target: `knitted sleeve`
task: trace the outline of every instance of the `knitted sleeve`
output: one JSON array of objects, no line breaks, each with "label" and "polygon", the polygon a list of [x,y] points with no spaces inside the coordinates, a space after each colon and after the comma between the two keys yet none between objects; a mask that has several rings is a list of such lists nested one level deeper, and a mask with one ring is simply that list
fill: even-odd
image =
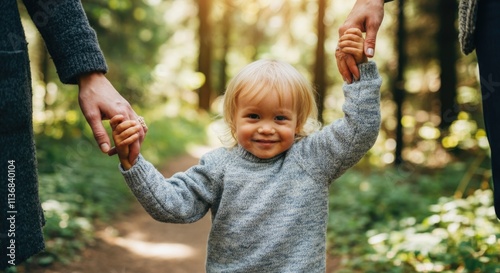
[{"label": "knitted sleeve", "polygon": [[103,72],[107,72],[107,66],[103,55],[100,49],[96,35],[94,31],[90,26],[87,18],[80,1],[70,0],[63,0],[59,1],[51,0],[46,1],[32,0],[23,0],[26,7],[34,23],[40,32],[44,40],[48,50],[53,59],[60,79],[62,83],[76,84],[78,81],[78,76],[84,73],[96,71]]},{"label": "knitted sleeve", "polygon": [[318,132],[311,135],[295,144],[301,149],[300,153],[303,158],[298,161],[304,164],[303,168],[319,181],[324,181],[331,182],[342,174],[349,168],[356,164],[374,144],[378,136],[380,125],[380,87],[382,81],[374,62],[371,62],[359,65],[361,76],[360,80],[351,84],[344,84],[344,91],[345,101],[342,108],[344,113],[344,117],[335,121]]},{"label": "knitted sleeve", "polygon": [[189,223],[194,222],[202,218],[207,212],[214,202],[217,191],[216,176],[218,163],[208,158],[210,153],[201,159],[199,164],[190,168],[185,172],[181,172],[174,174],[171,178],[166,178],[150,163],[140,156],[136,164],[130,169],[126,171],[120,168],[126,182],[137,199],[149,214],[158,221],[174,223]]}]

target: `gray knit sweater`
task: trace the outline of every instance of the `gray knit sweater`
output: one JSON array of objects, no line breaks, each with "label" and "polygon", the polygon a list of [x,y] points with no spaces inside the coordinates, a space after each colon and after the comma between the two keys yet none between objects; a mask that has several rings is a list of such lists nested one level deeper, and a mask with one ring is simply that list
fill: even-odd
[{"label": "gray knit sweater", "polygon": [[208,241],[207,272],[280,272],[325,272],[326,232],[328,209],[328,188],[330,183],[352,166],[371,148],[377,137],[380,123],[379,90],[382,82],[374,62],[360,65],[361,81],[344,86],[345,102],[343,109],[345,117],[294,144],[289,150],[271,159],[259,159],[239,146],[231,149],[219,148],[204,155],[199,164],[184,172],[178,173],[167,179],[141,156],[133,167],[127,171],[121,170],[130,188],[140,202],[152,217],[159,221],[175,223],[188,223],[200,220],[210,209],[212,217],[212,226]]}]

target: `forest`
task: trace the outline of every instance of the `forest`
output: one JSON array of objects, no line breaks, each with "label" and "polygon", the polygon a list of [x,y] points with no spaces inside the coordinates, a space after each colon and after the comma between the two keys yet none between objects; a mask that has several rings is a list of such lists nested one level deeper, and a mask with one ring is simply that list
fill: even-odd
[{"label": "forest", "polygon": [[[381,93],[382,126],[376,144],[357,165],[332,184],[328,233],[328,253],[339,261],[341,272],[500,272],[500,226],[493,209],[489,146],[483,122],[478,70],[475,52],[465,56],[459,49],[457,23],[458,1],[396,0],[385,4],[385,17],[378,33],[374,59],[383,78]],[[220,114],[220,99],[230,78],[249,62],[263,58],[275,58],[289,62],[308,78],[316,88],[321,120],[326,124],[342,116],[342,78],[337,69],[334,53],[339,36],[338,31],[356,0],[84,0],[83,5],[91,25],[95,30],[109,67],[108,78],[117,90],[130,102],[137,113],[145,117],[150,128],[141,151],[156,164],[184,153],[192,147],[215,141],[210,131]],[[78,105],[77,86],[61,84],[42,39],[20,2],[31,58],[33,86],[33,108],[40,182],[40,194],[47,220],[45,234],[48,249],[33,262],[43,264],[70,262],[93,240],[94,224],[99,221],[112,221],[117,214],[127,214],[127,202],[132,199],[117,170],[118,159],[101,155]]]}]

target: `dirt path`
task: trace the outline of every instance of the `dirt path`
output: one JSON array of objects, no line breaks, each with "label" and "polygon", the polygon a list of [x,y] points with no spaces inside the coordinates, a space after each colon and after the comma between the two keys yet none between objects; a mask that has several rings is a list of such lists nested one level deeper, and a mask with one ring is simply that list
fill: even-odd
[{"label": "dirt path", "polygon": [[[97,231],[95,244],[85,249],[78,260],[67,265],[57,264],[44,268],[37,267],[26,270],[26,273],[166,273],[205,273],[206,245],[210,224],[210,216],[208,215],[198,222],[191,224],[170,224],[157,222],[148,215],[136,200],[134,209],[125,216],[118,219],[111,224],[104,226]],[[187,155],[170,161],[163,170],[164,175],[169,176],[176,172],[185,170],[198,162],[197,158]],[[327,264],[328,272],[334,272],[336,262],[329,257]]]}]

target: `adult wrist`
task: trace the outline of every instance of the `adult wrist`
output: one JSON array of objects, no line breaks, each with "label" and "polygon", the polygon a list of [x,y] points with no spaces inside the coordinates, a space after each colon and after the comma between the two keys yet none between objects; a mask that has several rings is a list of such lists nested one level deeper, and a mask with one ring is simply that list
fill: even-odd
[{"label": "adult wrist", "polygon": [[90,81],[94,78],[101,77],[105,77],[105,73],[101,71],[90,71],[92,72],[83,73],[78,76],[77,81],[78,79],[78,84],[80,84],[85,81]]}]

